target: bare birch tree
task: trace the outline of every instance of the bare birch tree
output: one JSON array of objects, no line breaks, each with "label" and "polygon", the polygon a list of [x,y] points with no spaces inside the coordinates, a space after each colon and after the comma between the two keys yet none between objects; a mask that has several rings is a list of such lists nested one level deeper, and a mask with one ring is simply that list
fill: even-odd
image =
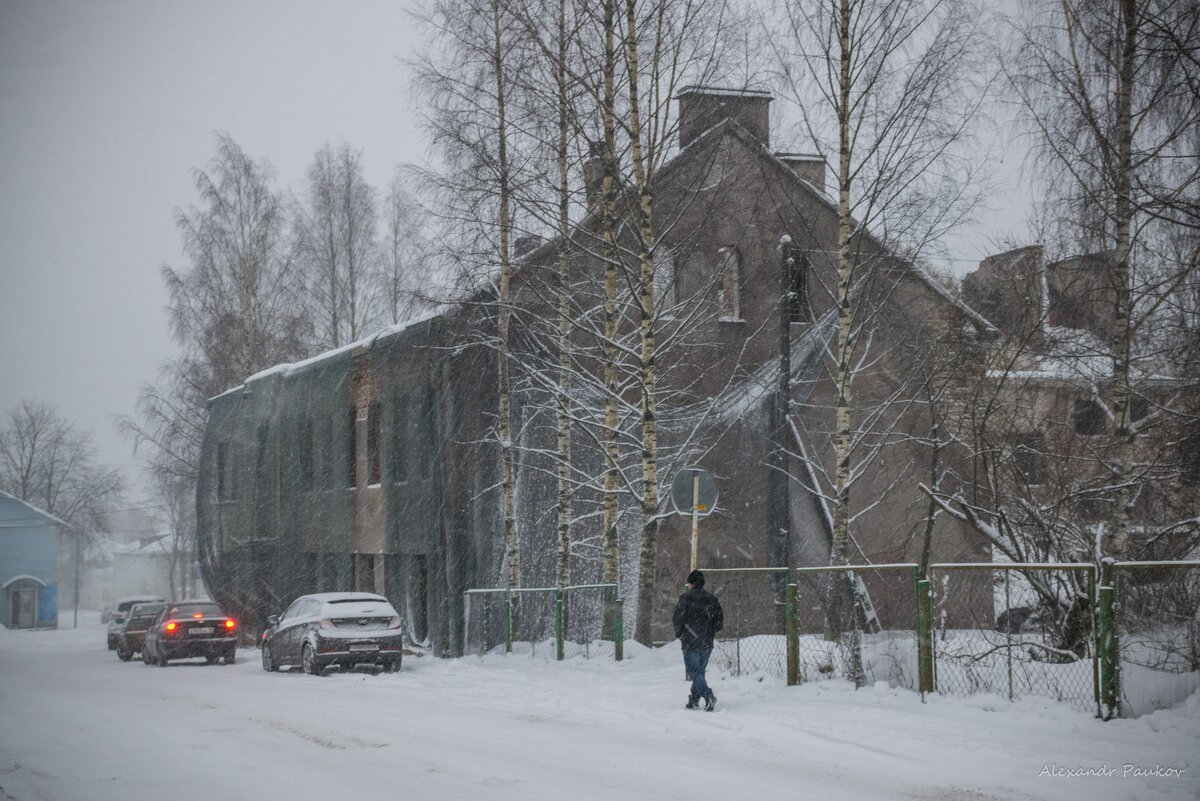
[{"label": "bare birch tree", "polygon": [[297,204],[294,228],[298,265],[305,278],[306,298],[317,324],[315,347],[320,350],[335,348],[358,339],[379,324],[382,318],[377,309],[378,257],[376,238],[378,214],[375,190],[367,183],[363,174],[361,154],[343,143],[336,151],[327,143],[315,155],[307,170],[303,204]]},{"label": "bare birch tree", "polygon": [[1110,0],[1106,2],[1065,1],[1051,6],[1032,5],[1015,25],[1018,58],[1010,80],[1030,125],[1040,138],[1040,163],[1051,177],[1047,184],[1050,207],[1066,210],[1053,218],[1060,238],[1081,253],[1103,253],[1091,299],[1107,305],[1099,331],[1112,362],[1111,387],[1100,399],[1111,422],[1112,455],[1104,464],[1111,490],[1107,518],[1107,554],[1119,558],[1129,553],[1132,515],[1147,487],[1138,464],[1139,419],[1134,409],[1145,404],[1147,377],[1168,368],[1154,334],[1164,310],[1172,306],[1197,269],[1196,251],[1177,259],[1159,245],[1200,232],[1200,161],[1196,157],[1200,123],[1200,16],[1191,0]]},{"label": "bare birch tree", "polygon": [[[864,445],[863,419],[856,420],[855,377],[874,358],[869,355],[874,307],[867,299],[885,261],[880,246],[912,258],[962,217],[962,162],[954,160],[955,148],[966,139],[982,95],[974,82],[977,29],[972,6],[953,0],[829,0],[810,4],[788,4],[782,12],[783,33],[774,39],[783,85],[797,104],[803,128],[815,143],[833,155],[837,204],[837,231],[833,257],[837,278],[832,293],[838,321],[828,369],[835,388],[828,491],[833,511],[830,564],[846,564],[850,555],[853,485],[876,454]],[[836,636],[844,627],[844,592],[834,591],[829,602],[827,636]]]}]

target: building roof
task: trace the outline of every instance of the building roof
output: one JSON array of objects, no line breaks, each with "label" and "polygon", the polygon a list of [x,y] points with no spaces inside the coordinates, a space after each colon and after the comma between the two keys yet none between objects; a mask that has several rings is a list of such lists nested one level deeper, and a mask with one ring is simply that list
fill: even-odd
[{"label": "building roof", "polygon": [[[786,179],[806,193],[818,204],[835,213],[838,206],[824,191],[795,171],[781,156],[792,155],[773,152],[767,144],[756,137],[735,119],[726,117],[697,135],[658,170],[658,180],[681,168],[700,148],[699,144],[731,134],[742,141]],[[451,307],[441,307],[411,320],[390,326],[352,343],[320,353],[299,362],[273,365],[247,378],[241,383],[209,399],[209,403],[245,389],[251,382],[274,376],[291,375],[340,355],[367,350],[378,342],[385,341],[409,328],[445,315]],[[998,333],[998,329],[980,313],[949,291],[927,272],[911,260],[891,255],[898,265],[965,316],[978,329],[989,334]],[[513,259],[514,273],[557,252],[560,236],[544,238],[537,247]],[[751,89],[717,89],[689,86],[683,88],[677,96],[701,92],[734,96],[770,96],[769,92]],[[598,221],[600,213],[598,209],[587,214],[577,225],[583,228]],[[633,192],[632,187],[625,186],[626,192]]]},{"label": "building roof", "polygon": [[7,519],[0,519],[0,527],[16,525],[23,521],[37,521],[45,525],[51,525],[67,529],[68,524],[56,516],[22,500],[0,489],[0,501],[8,502],[5,504],[17,512],[17,516]]}]

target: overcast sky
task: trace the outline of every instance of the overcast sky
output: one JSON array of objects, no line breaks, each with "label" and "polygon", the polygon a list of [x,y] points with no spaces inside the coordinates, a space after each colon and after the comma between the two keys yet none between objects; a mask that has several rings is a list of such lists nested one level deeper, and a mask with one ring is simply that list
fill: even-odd
[{"label": "overcast sky", "polygon": [[399,2],[175,2],[0,0],[0,415],[25,398],[50,401],[68,418],[93,432],[104,462],[132,468],[131,445],[113,430],[112,416],[131,412],[140,383],[153,380],[158,366],[172,355],[160,265],[184,266],[172,210],[196,201],[190,172],[213,156],[215,131],[227,131],[251,155],[270,158],[283,185],[297,186],[308,161],[323,142],[347,142],[362,149],[368,180],[384,187],[395,164],[420,160],[424,152],[400,59],[413,52],[415,27]]},{"label": "overcast sky", "polygon": [[[361,147],[368,180],[383,188],[395,164],[420,161],[426,154],[402,63],[418,44],[417,29],[401,3],[383,0],[202,2],[0,0],[0,415],[25,398],[50,401],[69,419],[94,433],[103,462],[133,469],[131,445],[113,430],[113,416],[131,413],[140,384],[154,379],[158,366],[172,356],[159,266],[184,267],[173,210],[196,201],[191,172],[213,156],[215,131],[228,132],[251,156],[268,158],[277,170],[280,187],[298,187],[307,163],[325,141]],[[1024,217],[1025,199],[1010,184],[994,209],[959,239],[957,270],[963,272]]]}]

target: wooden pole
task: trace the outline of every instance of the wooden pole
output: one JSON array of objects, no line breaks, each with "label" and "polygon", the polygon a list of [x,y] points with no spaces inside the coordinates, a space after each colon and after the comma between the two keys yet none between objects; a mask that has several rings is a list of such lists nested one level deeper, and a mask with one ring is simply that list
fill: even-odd
[{"label": "wooden pole", "polygon": [[692,521],[690,571],[697,570],[698,554],[698,527],[699,515],[698,511],[699,501],[699,471],[693,471]]}]

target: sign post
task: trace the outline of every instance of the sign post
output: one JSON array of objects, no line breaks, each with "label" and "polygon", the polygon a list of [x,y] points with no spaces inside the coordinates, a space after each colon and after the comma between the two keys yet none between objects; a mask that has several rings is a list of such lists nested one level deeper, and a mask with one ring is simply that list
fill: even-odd
[{"label": "sign post", "polygon": [[[717,490],[715,481],[711,473],[698,465],[691,465],[684,468],[677,473],[672,482],[671,495],[672,503],[676,513],[680,515],[690,515],[692,523],[690,558],[690,570],[696,570],[698,566],[698,551],[699,519],[712,513],[717,501]],[[691,677],[685,672],[685,680],[690,681]]]},{"label": "sign post", "polygon": [[698,551],[699,519],[711,514],[716,505],[718,495],[715,480],[710,472],[696,464],[684,468],[677,473],[672,483],[671,497],[673,506],[677,514],[691,516],[692,520],[690,571],[698,568]]}]

